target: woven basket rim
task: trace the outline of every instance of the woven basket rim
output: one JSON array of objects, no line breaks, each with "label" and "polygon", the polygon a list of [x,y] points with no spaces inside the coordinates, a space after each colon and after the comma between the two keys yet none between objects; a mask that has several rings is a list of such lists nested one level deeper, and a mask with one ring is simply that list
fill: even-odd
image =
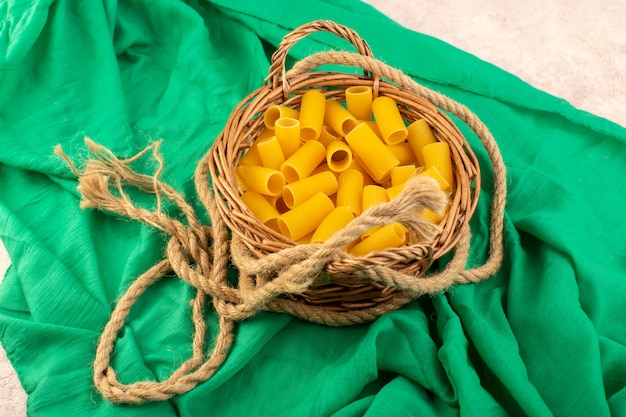
[{"label": "woven basket rim", "polygon": [[[298,244],[261,223],[241,200],[242,191],[237,185],[235,174],[240,156],[252,143],[264,127],[261,116],[266,109],[275,104],[298,105],[303,93],[312,88],[318,89],[331,99],[342,99],[346,87],[360,85],[373,87],[377,81],[378,95],[393,97],[399,104],[405,120],[411,110],[431,124],[436,119],[449,129],[446,135],[436,129],[432,129],[436,139],[458,146],[451,146],[456,185],[451,196],[451,205],[441,224],[454,224],[458,233],[445,242],[438,241],[445,235],[441,232],[432,243],[434,261],[450,250],[457,242],[465,224],[469,221],[477,205],[478,195],[474,190],[480,189],[480,169],[475,155],[459,129],[445,113],[420,96],[402,90],[387,80],[376,81],[371,77],[354,74],[324,71],[314,71],[291,78],[291,95],[286,101],[279,90],[267,84],[250,93],[233,111],[224,129],[216,139],[211,149],[212,154],[209,169],[220,212],[231,231],[241,239],[255,256],[260,257]],[[407,246],[372,252],[355,258],[363,260],[401,253]],[[450,143],[449,134],[461,140],[461,144]],[[422,112],[414,111],[415,107],[421,108]],[[450,213],[457,213],[454,219]]]}]

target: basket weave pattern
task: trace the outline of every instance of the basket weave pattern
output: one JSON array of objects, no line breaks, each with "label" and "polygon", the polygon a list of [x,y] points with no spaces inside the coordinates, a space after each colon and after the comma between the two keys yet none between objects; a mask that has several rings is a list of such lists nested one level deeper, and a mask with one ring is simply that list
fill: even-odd
[{"label": "basket weave pattern", "polygon": [[[299,40],[315,31],[329,31],[351,42],[362,57],[373,58],[369,46],[352,30],[328,21],[317,21],[299,28],[284,38],[273,56],[269,75],[264,86],[251,93],[233,112],[224,129],[213,145],[208,163],[219,211],[232,233],[242,241],[253,255],[259,258],[295,246],[295,242],[262,224],[241,200],[242,190],[238,187],[235,172],[244,150],[248,149],[264,128],[262,115],[271,105],[282,104],[299,109],[303,93],[313,88],[321,92],[330,100],[345,101],[345,89],[351,86],[366,86],[372,88],[375,96],[391,97],[399,106],[402,117],[408,123],[424,118],[432,128],[436,140],[450,144],[455,180],[455,185],[450,206],[440,224],[440,230],[431,241],[378,251],[356,257],[343,257],[330,261],[310,288],[298,295],[289,295],[292,299],[327,309],[343,311],[370,307],[392,298],[397,289],[357,277],[357,272],[381,265],[419,278],[424,275],[433,262],[453,248],[464,231],[477,204],[480,177],[477,159],[458,128],[446,114],[426,99],[368,71],[361,75],[339,72],[314,72],[297,68],[286,73],[285,60],[289,49]],[[263,277],[264,281],[274,277]]]}]

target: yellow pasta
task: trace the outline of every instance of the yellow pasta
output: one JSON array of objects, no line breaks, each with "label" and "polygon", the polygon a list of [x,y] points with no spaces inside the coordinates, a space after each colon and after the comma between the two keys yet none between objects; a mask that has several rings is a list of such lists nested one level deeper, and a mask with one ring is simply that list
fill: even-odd
[{"label": "yellow pasta", "polygon": [[242,165],[263,165],[258,150],[258,144],[256,141],[251,147],[247,149],[242,157],[241,156],[240,163]]},{"label": "yellow pasta", "polygon": [[402,191],[404,189],[405,183],[404,183],[397,185],[387,188],[386,191],[388,195],[390,200],[396,198]]},{"label": "yellow pasta", "polygon": [[345,97],[347,109],[357,120],[367,121],[371,120],[372,114],[372,91],[370,87],[364,86],[353,86],[345,89]]},{"label": "yellow pasta", "polygon": [[415,164],[417,161],[414,153],[411,147],[407,142],[397,144],[393,145],[386,145],[389,150],[399,161],[400,165],[406,165]]},{"label": "yellow pasta", "polygon": [[278,228],[277,219],[280,214],[276,208],[263,196],[255,192],[250,191],[244,193],[241,197],[242,200],[253,213],[258,218],[260,222],[277,231],[279,230]]},{"label": "yellow pasta", "polygon": [[282,214],[278,218],[278,226],[281,234],[293,240],[297,240],[313,232],[333,209],[333,204],[329,197],[322,192],[318,192],[306,201],[292,209]]},{"label": "yellow pasta", "polygon": [[311,90],[303,94],[301,102],[300,117],[300,121],[301,129],[300,133],[302,141],[314,140],[319,137],[323,126],[326,103],[326,98],[319,90]]},{"label": "yellow pasta", "polygon": [[288,208],[292,208],[302,203],[318,192],[322,192],[329,196],[337,192],[338,186],[338,181],[334,174],[329,171],[325,171],[318,174],[307,177],[295,182],[293,182],[285,186],[282,193],[283,199]]},{"label": "yellow pasta", "polygon": [[389,202],[389,197],[386,190],[382,187],[377,185],[367,185],[363,187],[362,200],[362,212],[364,212],[371,207],[379,204]]},{"label": "yellow pasta", "polygon": [[437,142],[424,146],[422,150],[424,159],[424,165],[427,171],[430,167],[435,167],[451,188],[454,182],[454,176],[452,166],[452,162],[449,144],[444,142]]},{"label": "yellow pasta", "polygon": [[440,215],[437,214],[428,209],[424,209],[424,210],[421,214],[422,217],[427,220],[431,222],[436,224],[440,223],[443,219],[445,215],[445,212]]},{"label": "yellow pasta", "polygon": [[338,182],[338,187],[336,201],[336,206],[344,206],[351,210],[355,215],[359,215],[361,212],[363,185],[363,176],[358,170],[348,169],[339,175]]},{"label": "yellow pasta", "polygon": [[371,120],[369,121],[365,121],[362,123],[366,123],[374,132],[378,138],[382,141],[383,141],[381,133],[379,128],[376,122]]},{"label": "yellow pasta", "polygon": [[358,156],[363,166],[371,175],[373,179],[380,183],[385,181],[388,177],[392,168],[399,165],[399,161],[379,139],[370,127],[364,123],[360,123],[345,136],[346,140],[354,154]]},{"label": "yellow pasta", "polygon": [[257,147],[262,164],[265,167],[277,170],[279,170],[281,166],[285,161],[285,157],[282,150],[281,146],[278,140],[274,135],[272,137],[265,139],[258,143]]},{"label": "yellow pasta", "polygon": [[414,165],[400,165],[402,166],[394,167],[391,171],[391,185],[394,186],[403,184],[412,176],[416,174],[416,169]]},{"label": "yellow pasta", "polygon": [[381,137],[383,138],[384,142],[391,145],[403,142],[407,136],[407,129],[395,101],[388,97],[381,96],[373,100],[372,105],[372,109],[376,123],[380,129]]},{"label": "yellow pasta", "polygon": [[331,127],[325,124],[323,124],[321,132],[319,138],[318,136],[318,141],[324,145],[325,146],[326,146],[331,142],[335,140],[340,140],[342,139],[337,133],[333,131]]},{"label": "yellow pasta", "polygon": [[447,191],[451,189],[450,184],[443,176],[439,171],[437,167],[431,166],[417,176],[429,176],[437,181],[442,191]]},{"label": "yellow pasta", "polygon": [[355,217],[351,210],[344,206],[340,206],[333,209],[324,219],[317,228],[310,239],[310,243],[321,243],[325,241],[337,232],[345,227]]},{"label": "yellow pasta", "polygon": [[376,250],[385,250],[383,249],[398,247],[406,243],[407,237],[406,228],[399,223],[391,223],[380,228],[351,248],[350,253],[357,256],[361,256]]},{"label": "yellow pasta", "polygon": [[422,151],[423,147],[429,144],[435,143],[436,141],[428,124],[424,119],[420,119],[410,124],[407,128],[408,133],[407,137],[407,141],[410,145],[418,162],[419,165],[424,166],[424,159]]},{"label": "yellow pasta", "polygon": [[284,176],[287,182],[295,182],[307,176],[325,159],[326,153],[325,147],[317,141],[307,141],[292,155],[283,163],[280,169]]},{"label": "yellow pasta", "polygon": [[357,157],[353,155],[353,159],[352,163],[349,168],[349,169],[353,169],[359,171],[363,176],[363,181],[364,185],[370,185],[375,184],[375,182],[372,178],[368,171],[363,167],[362,162],[359,161]]},{"label": "yellow pasta", "polygon": [[299,119],[299,111],[291,108],[284,105],[273,105],[266,110],[264,114],[264,122],[266,127],[270,129],[274,129],[276,121],[280,118],[290,118]]},{"label": "yellow pasta", "polygon": [[349,168],[353,161],[352,153],[348,145],[342,141],[331,141],[326,148],[326,161],[329,169],[335,172],[342,172]]},{"label": "yellow pasta", "polygon": [[357,124],[357,119],[337,101],[328,98],[326,101],[324,117],[324,122],[330,126],[337,133],[345,137],[347,133],[351,131]]},{"label": "yellow pasta", "polygon": [[267,167],[247,165],[240,165],[237,169],[237,173],[247,190],[256,192],[264,195],[273,196],[280,195],[285,184],[285,178],[281,172]]},{"label": "yellow pasta", "polygon": [[279,118],[276,122],[274,128],[275,135],[280,145],[285,158],[287,158],[293,154],[300,146],[300,124],[299,120],[291,118]]}]

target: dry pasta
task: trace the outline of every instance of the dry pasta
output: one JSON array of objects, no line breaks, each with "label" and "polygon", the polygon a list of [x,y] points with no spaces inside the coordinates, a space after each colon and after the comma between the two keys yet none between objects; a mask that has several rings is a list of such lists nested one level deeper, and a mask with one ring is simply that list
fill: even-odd
[{"label": "dry pasta", "polygon": [[391,185],[394,186],[403,184],[412,176],[416,174],[416,169],[414,165],[403,165],[392,168],[391,173]]},{"label": "dry pasta", "polygon": [[383,250],[389,248],[398,247],[406,243],[407,237],[406,228],[402,225],[398,223],[391,223],[380,228],[361,241],[350,249],[350,253],[357,256],[364,255],[372,251],[379,250]]},{"label": "dry pasta", "polygon": [[359,171],[363,176],[363,181],[364,185],[370,185],[375,184],[375,182],[370,175],[369,172],[364,169],[362,165],[362,162],[359,162],[358,157],[357,157],[353,155],[353,159],[352,163],[349,168],[349,169],[353,169]]},{"label": "dry pasta", "polygon": [[275,135],[280,145],[285,158],[287,158],[297,151],[300,146],[300,124],[299,120],[291,118],[279,118],[276,122],[274,128]]},{"label": "dry pasta", "polygon": [[337,133],[333,131],[331,127],[325,124],[323,124],[321,132],[319,138],[318,136],[318,141],[324,145],[325,146],[326,146],[331,142],[335,140],[341,140],[342,138]]},{"label": "dry pasta", "polygon": [[339,175],[336,205],[346,207],[352,211],[355,215],[359,215],[361,212],[363,185],[363,175],[358,171],[352,169],[348,169]]},{"label": "dry pasta", "polygon": [[391,145],[403,142],[407,136],[407,129],[395,101],[388,97],[381,96],[373,100],[372,105],[372,109],[376,123],[378,126],[384,142]]},{"label": "dry pasta", "polygon": [[453,186],[454,176],[453,177],[452,163],[449,144],[444,142],[437,142],[424,146],[422,150],[424,159],[424,165],[427,171],[430,167],[435,167],[450,186]]},{"label": "dry pasta", "polygon": [[275,230],[278,231],[277,219],[280,214],[276,208],[262,195],[252,191],[244,193],[241,197],[242,200],[246,205],[262,223]]},{"label": "dry pasta", "polygon": [[382,187],[377,185],[367,185],[363,187],[362,200],[362,213],[371,207],[379,204],[389,202],[389,197],[386,190]]},{"label": "dry pasta", "polygon": [[326,153],[325,147],[317,141],[307,141],[292,155],[283,163],[280,169],[284,176],[287,182],[294,182],[306,177],[325,159]]},{"label": "dry pasta", "polygon": [[258,143],[257,147],[262,164],[265,167],[277,170],[279,170],[281,166],[285,161],[285,157],[282,150],[281,146],[278,140],[274,135],[272,137],[265,139]]},{"label": "dry pasta", "polygon": [[314,90],[306,92],[302,97],[301,103],[300,118],[301,131],[300,132],[302,141],[305,141],[317,139],[320,135],[323,126],[326,103],[326,98],[320,91]]},{"label": "dry pasta", "polygon": [[355,217],[351,210],[344,206],[340,206],[333,209],[324,219],[317,228],[310,239],[310,243],[321,243],[325,241],[337,232],[345,227]]},{"label": "dry pasta", "polygon": [[326,148],[326,161],[329,169],[335,172],[342,172],[349,168],[353,161],[352,153],[349,147],[345,142],[337,140],[329,143]]},{"label": "dry pasta", "polygon": [[364,86],[353,86],[345,89],[345,97],[347,110],[358,120],[367,121],[371,120],[372,114],[372,91],[370,87]]},{"label": "dry pasta", "polygon": [[411,147],[407,142],[397,144],[393,145],[387,145],[387,147],[392,154],[399,160],[399,165],[408,165],[416,163],[416,158],[414,153]]},{"label": "dry pasta", "polygon": [[284,187],[282,194],[285,204],[290,208],[297,206],[307,200],[317,192],[322,192],[329,196],[337,192],[338,186],[338,181],[334,174],[328,170],[315,175],[310,176],[289,184]]},{"label": "dry pasta", "polygon": [[349,132],[357,125],[357,119],[337,101],[330,99],[326,99],[324,120],[333,130],[342,136],[345,136]]},{"label": "dry pasta", "polygon": [[240,165],[263,165],[258,151],[258,142],[255,142],[251,147],[246,150],[244,154],[240,160]]},{"label": "dry pasta", "polygon": [[274,129],[275,123],[279,118],[290,118],[299,119],[299,111],[291,108],[284,105],[273,105],[266,110],[264,114],[264,122],[266,127],[270,129]]},{"label": "dry pasta", "polygon": [[237,168],[237,172],[241,180],[249,191],[254,191],[260,194],[271,196],[280,195],[285,184],[285,178],[281,172],[267,167],[247,165],[241,165]]},{"label": "dry pasta", "polygon": [[447,181],[439,171],[437,167],[431,166],[417,176],[428,176],[436,180],[440,187],[442,191],[447,191],[451,189],[450,185]]},{"label": "dry pasta", "polygon": [[278,218],[278,226],[281,233],[292,240],[297,240],[313,232],[333,209],[333,204],[329,197],[322,192],[318,192],[306,201],[292,209],[282,214]]},{"label": "dry pasta", "polygon": [[419,165],[424,166],[424,159],[422,151],[423,147],[429,144],[435,143],[436,141],[433,135],[432,131],[427,123],[424,119],[420,119],[408,125],[407,129],[408,133],[407,140],[411,147],[417,159]]},{"label": "dry pasta", "polygon": [[366,123],[362,123],[350,131],[346,137],[346,140],[354,154],[358,156],[364,169],[369,172],[373,179],[380,183],[385,181],[388,177],[392,168],[399,165],[399,161],[387,148],[379,139],[370,127]]}]

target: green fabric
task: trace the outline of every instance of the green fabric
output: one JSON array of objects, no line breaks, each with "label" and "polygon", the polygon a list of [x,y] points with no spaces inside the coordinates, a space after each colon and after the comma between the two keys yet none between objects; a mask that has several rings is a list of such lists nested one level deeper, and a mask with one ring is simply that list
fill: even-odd
[{"label": "green fabric", "polygon": [[[0,339],[28,395],[28,413],[34,416],[405,416],[591,416],[626,416],[626,227],[624,222],[626,174],[626,130],[532,87],[512,75],[436,39],[404,29],[365,4],[353,1],[310,0],[305,7],[290,0],[188,2],[165,0],[103,1],[27,0],[0,3],[0,235],[13,261],[0,287]],[[238,325],[236,342],[226,363],[212,379],[172,401],[122,407],[103,400],[92,384],[91,369],[96,342],[116,300],[133,279],[162,257],[165,236],[145,226],[94,210],[80,210],[75,178],[51,151],[58,142],[75,160],[84,155],[83,136],[89,136],[121,156],[129,156],[160,137],[166,164],[162,179],[194,201],[192,176],[195,163],[207,151],[235,104],[263,83],[271,54],[282,37],[297,25],[319,18],[331,19],[355,29],[370,44],[376,56],[419,81],[467,105],[486,123],[499,143],[508,171],[504,264],[496,276],[480,284],[460,286],[434,297],[420,299],[367,325],[333,329],[270,313],[262,313]],[[122,381],[163,379],[190,354],[190,287],[173,277],[156,284],[135,306],[115,350],[114,365]],[[484,180],[479,206],[473,219],[472,266],[485,260],[491,173],[485,151],[465,126],[461,126],[480,159]],[[299,42],[290,53],[295,60],[322,49],[348,47],[344,40],[318,33]]]}]

